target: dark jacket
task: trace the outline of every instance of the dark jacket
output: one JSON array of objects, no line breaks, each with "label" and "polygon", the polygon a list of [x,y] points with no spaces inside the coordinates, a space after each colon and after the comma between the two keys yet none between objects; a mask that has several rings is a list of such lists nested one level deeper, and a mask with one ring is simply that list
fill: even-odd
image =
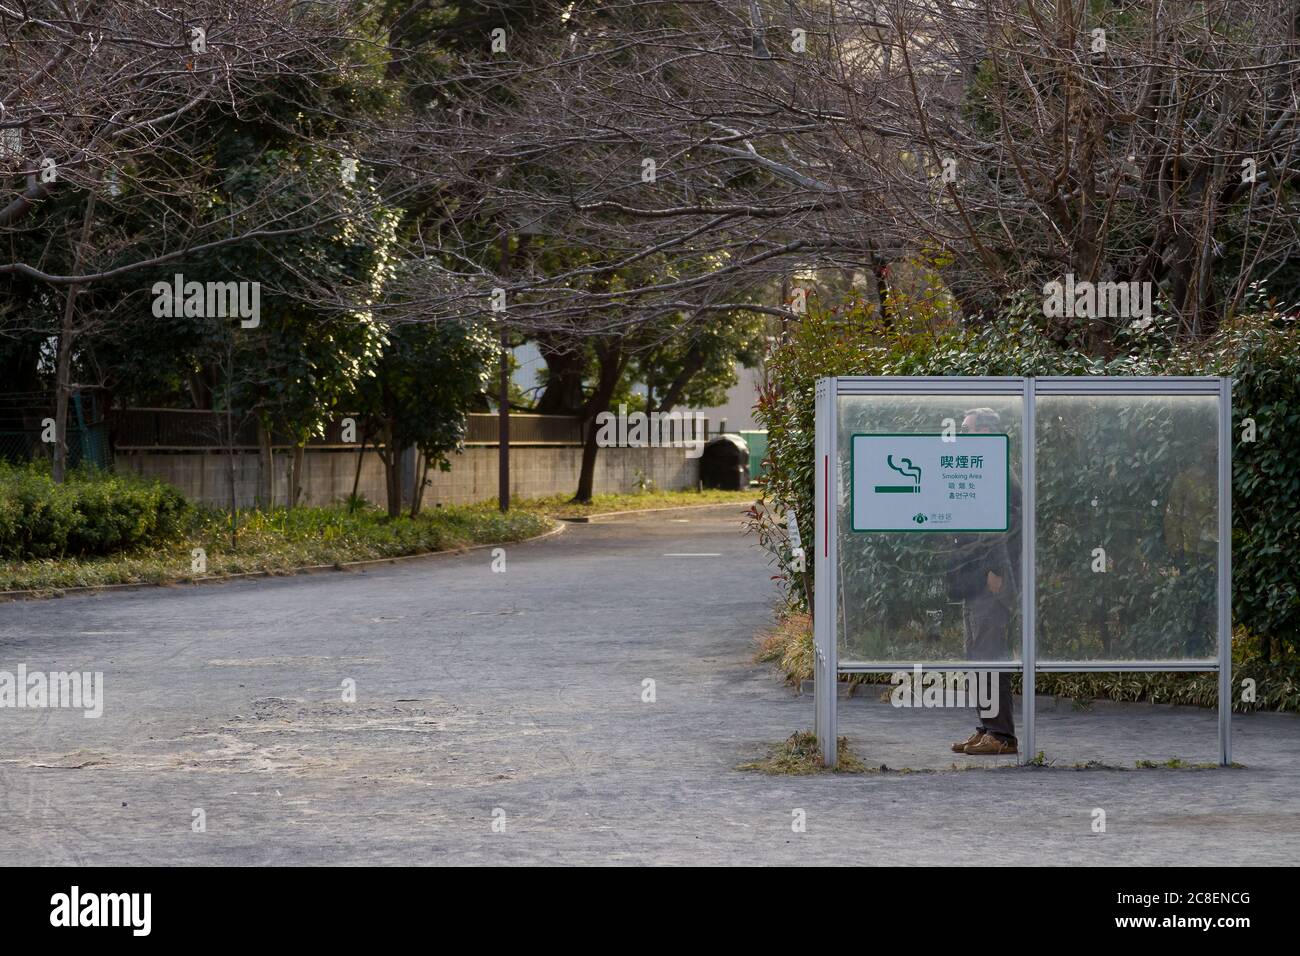
[{"label": "dark jacket", "polygon": [[990,570],[1003,579],[1004,585],[998,596],[1011,607],[1018,601],[1021,560],[1020,486],[1013,478],[1011,492],[1008,532],[965,533],[953,536],[950,543],[945,585],[949,599],[966,601],[987,593],[987,575]]}]

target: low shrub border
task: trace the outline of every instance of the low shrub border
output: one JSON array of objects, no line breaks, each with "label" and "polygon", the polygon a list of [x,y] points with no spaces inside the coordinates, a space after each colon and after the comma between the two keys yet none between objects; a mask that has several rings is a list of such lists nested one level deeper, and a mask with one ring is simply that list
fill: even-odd
[{"label": "low shrub border", "polygon": [[[136,549],[109,556],[0,562],[0,590],[12,597],[51,595],[67,589],[127,585],[179,583],[246,574],[287,574],[303,570],[459,550],[472,547],[520,542],[555,529],[555,523],[545,515],[519,511],[505,514],[483,507],[435,508],[413,519],[405,516],[391,519],[380,508],[336,506],[240,512],[236,546],[230,547],[228,514],[204,510],[195,511],[185,534],[164,546]],[[194,549],[202,549],[203,572],[196,571]]]},{"label": "low shrub border", "polygon": [[19,466],[0,461],[0,559],[17,560],[96,556],[163,544],[177,539],[192,516],[192,508],[177,490],[160,482],[90,470],[73,470],[62,485],[55,483],[45,462]]}]

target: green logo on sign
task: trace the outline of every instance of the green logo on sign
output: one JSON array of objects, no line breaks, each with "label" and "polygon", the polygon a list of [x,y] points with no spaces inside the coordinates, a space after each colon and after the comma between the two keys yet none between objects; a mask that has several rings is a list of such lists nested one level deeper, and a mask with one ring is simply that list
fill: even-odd
[{"label": "green logo on sign", "polygon": [[874,489],[876,493],[920,493],[920,483],[922,471],[919,467],[914,466],[910,458],[903,458],[899,459],[905,467],[901,467],[895,463],[892,455],[887,455],[887,466],[907,478],[911,478],[914,484],[900,485],[875,485]]}]

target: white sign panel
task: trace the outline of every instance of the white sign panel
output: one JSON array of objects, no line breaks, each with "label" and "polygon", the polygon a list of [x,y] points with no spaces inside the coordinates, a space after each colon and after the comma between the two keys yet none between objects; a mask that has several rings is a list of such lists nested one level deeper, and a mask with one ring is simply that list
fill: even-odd
[{"label": "white sign panel", "polygon": [[1009,488],[1009,448],[1007,435],[982,433],[949,435],[911,433],[907,434],[854,434],[851,447],[851,490],[852,530],[909,532],[1004,531],[1008,530]]}]

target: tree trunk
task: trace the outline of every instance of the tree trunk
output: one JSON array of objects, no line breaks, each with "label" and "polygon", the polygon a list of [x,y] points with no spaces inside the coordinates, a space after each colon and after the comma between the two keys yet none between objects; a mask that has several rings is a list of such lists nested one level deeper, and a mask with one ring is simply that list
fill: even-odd
[{"label": "tree trunk", "polygon": [[66,439],[67,421],[70,387],[70,370],[73,333],[72,323],[73,305],[77,287],[73,286],[68,288],[63,321],[57,347],[55,412],[55,442],[52,469],[52,476],[55,483],[63,483],[65,479],[68,449]]},{"label": "tree trunk", "polygon": [[215,389],[217,384],[216,375],[216,369],[210,366],[204,367],[186,372],[186,382],[195,409],[210,409],[214,408]]},{"label": "tree trunk", "polygon": [[[66,477],[67,455],[67,443],[66,438],[68,401],[71,388],[71,359],[76,332],[75,327],[75,301],[80,287],[75,283],[68,286],[57,349],[55,411],[55,444],[52,471],[53,481],[62,484]],[[72,271],[74,275],[79,274],[95,206],[96,194],[92,191],[88,196],[80,235],[75,242],[72,259]]]},{"label": "tree trunk", "polygon": [[535,410],[536,414],[551,414],[576,415],[581,413],[583,405],[583,374],[586,366],[587,354],[584,346],[573,346],[560,342],[553,342],[542,336],[538,336],[535,342],[547,366],[547,377],[546,386],[536,404]]},{"label": "tree trunk", "polygon": [[227,451],[230,521],[230,543],[232,552],[237,546],[238,521],[237,510],[236,469],[234,447],[235,438],[234,431],[233,414],[229,404],[229,388],[227,388],[227,407],[226,411]]},{"label": "tree trunk", "polygon": [[427,455],[417,451],[416,468],[417,481],[416,486],[413,490],[411,506],[409,513],[411,518],[417,517],[421,510],[423,497],[427,481],[427,477],[430,470],[430,461]]},{"label": "tree trunk", "polygon": [[401,456],[399,451],[393,450],[389,455],[389,459],[385,462],[387,485],[387,514],[394,519],[400,515],[403,503],[403,486],[401,470]]},{"label": "tree trunk", "polygon": [[305,443],[300,442],[294,449],[290,474],[288,501],[288,507],[293,508],[298,506],[302,491],[303,470],[305,461]]},{"label": "tree trunk", "polygon": [[259,447],[258,498],[258,507],[262,509],[274,507],[274,456],[271,434],[259,416],[257,428],[257,432]]},{"label": "tree trunk", "polygon": [[576,503],[590,503],[594,488],[594,470],[598,452],[596,418],[599,413],[608,410],[610,401],[622,377],[627,360],[620,341],[600,343],[596,347],[600,370],[596,388],[586,404],[583,415],[584,433],[584,446],[578,488],[572,501]]},{"label": "tree trunk", "polygon": [[686,358],[680,370],[663,395],[657,407],[652,410],[664,413],[671,412],[681,400],[686,389],[697,374],[705,367],[705,354],[700,350],[693,350]]},{"label": "tree trunk", "polygon": [[879,315],[883,324],[888,327],[892,324],[892,317],[889,307],[889,297],[890,291],[888,267],[888,263],[872,255],[872,272],[879,305]]},{"label": "tree trunk", "polygon": [[593,420],[584,421],[585,429],[583,452],[578,487],[572,501],[574,503],[590,503],[592,498],[594,482],[594,469],[598,452],[597,437],[597,430]]},{"label": "tree trunk", "polygon": [[363,440],[358,455],[357,463],[354,475],[354,481],[349,499],[350,505],[356,501],[366,446],[368,439],[368,433],[363,435]]},{"label": "tree trunk", "polygon": [[380,455],[385,468],[386,482],[387,512],[390,518],[397,518],[402,512],[402,500],[401,449],[395,447],[392,427],[389,423],[384,425],[384,448]]}]

